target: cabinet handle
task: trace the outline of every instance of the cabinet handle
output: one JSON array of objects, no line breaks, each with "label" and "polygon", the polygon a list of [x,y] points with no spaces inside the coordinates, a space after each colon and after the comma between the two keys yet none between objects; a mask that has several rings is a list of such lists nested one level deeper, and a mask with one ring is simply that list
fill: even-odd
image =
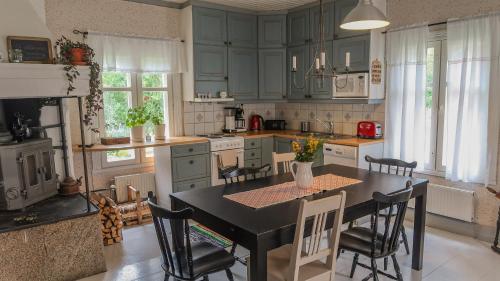
[{"label": "cabinet handle", "polygon": [[193,152],[195,150],[193,148],[189,148],[188,150],[189,152]]},{"label": "cabinet handle", "polygon": [[190,160],[189,163],[189,164],[193,165],[191,164],[194,164],[194,160]]},{"label": "cabinet handle", "polygon": [[224,45],[228,45],[228,41],[224,41]]},{"label": "cabinet handle", "polygon": [[250,144],[253,146],[256,144],[253,142]]},{"label": "cabinet handle", "polygon": [[193,184],[190,185],[190,188],[194,188],[195,186],[194,182]]},{"label": "cabinet handle", "polygon": [[232,42],[231,41],[227,44],[232,45]]},{"label": "cabinet handle", "polygon": [[228,80],[228,76],[226,76],[225,75],[224,80]]},{"label": "cabinet handle", "polygon": [[255,153],[251,153],[251,156],[255,156]]}]

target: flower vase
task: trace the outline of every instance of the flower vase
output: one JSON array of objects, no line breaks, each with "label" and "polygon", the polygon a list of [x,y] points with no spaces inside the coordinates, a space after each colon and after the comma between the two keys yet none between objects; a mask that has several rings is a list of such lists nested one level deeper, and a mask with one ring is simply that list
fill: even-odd
[{"label": "flower vase", "polygon": [[[292,174],[296,183],[297,188],[306,189],[312,186],[313,182],[312,166],[313,162],[303,162],[293,161],[290,166]],[[296,166],[296,170],[295,172],[294,166]]]}]

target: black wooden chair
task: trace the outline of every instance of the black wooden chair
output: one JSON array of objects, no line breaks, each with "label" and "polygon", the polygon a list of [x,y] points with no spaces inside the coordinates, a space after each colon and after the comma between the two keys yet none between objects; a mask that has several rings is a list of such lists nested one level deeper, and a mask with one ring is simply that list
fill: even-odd
[{"label": "black wooden chair", "polygon": [[[230,168],[220,171],[220,172],[225,181],[225,184],[236,183],[240,183],[240,178],[244,178],[245,181],[250,180],[254,180],[258,178],[258,175],[263,176],[267,176],[271,171],[271,165],[267,164],[259,168],[249,167],[240,168],[236,167]],[[235,251],[236,253],[237,244],[233,243],[230,253],[235,257],[237,261],[246,266],[247,264],[245,258],[241,258],[235,255]]]},{"label": "black wooden chair", "polygon": [[[398,159],[382,158],[378,159],[367,155],[366,154],[365,159],[369,164],[369,172],[373,171],[375,167],[373,166],[378,165],[378,172],[383,173],[385,172],[389,174],[393,173],[397,175],[413,177],[413,172],[417,165],[416,161],[409,163]],[[402,238],[401,243],[403,243],[407,254],[410,254],[410,252],[408,240],[405,228],[403,224],[402,229]],[[395,214],[391,212],[383,211],[380,214],[381,217],[385,217],[389,215],[394,216]],[[384,261],[384,269],[387,270],[387,265],[388,261],[386,258]]]},{"label": "black wooden chair", "polygon": [[[150,194],[148,201],[151,211],[156,232],[162,255],[163,261],[162,267],[165,272],[165,281],[168,281],[171,275],[175,280],[194,281],[203,278],[203,280],[208,281],[208,275],[214,273],[221,271],[225,271],[229,281],[235,280],[230,269],[235,263],[235,258],[229,253],[222,248],[217,247],[207,242],[191,242],[190,237],[190,227],[187,221],[192,218],[194,211],[189,208],[184,209],[180,211],[170,211],[157,205],[154,197]],[[169,242],[167,231],[165,224],[168,220],[172,229],[171,238]],[[177,233],[174,226],[182,227],[183,233]]]},{"label": "black wooden chair", "polygon": [[[401,243],[399,241],[408,202],[413,191],[411,181],[407,181],[407,189],[388,195],[377,192],[373,193],[373,198],[376,203],[376,211],[374,215],[375,219],[371,224],[371,228],[361,227],[353,227],[342,232],[340,236],[339,249],[353,252],[355,253],[351,270],[350,277],[352,278],[355,272],[356,266],[359,265],[372,271],[363,281],[367,281],[372,277],[374,281],[378,281],[378,273],[395,280],[403,280],[399,265],[396,258],[396,253]],[[391,275],[377,269],[376,259],[386,258],[391,257],[395,268],[396,276]],[[385,216],[384,229],[383,233],[378,233],[378,221],[380,217],[380,211],[388,207],[390,212],[395,211],[394,221],[390,222],[393,216]],[[371,265],[366,265],[359,262],[359,255],[363,255],[371,258]]]},{"label": "black wooden chair", "polygon": [[222,178],[224,178],[226,184],[235,183],[240,182],[240,178],[244,178],[245,181],[250,180],[256,179],[260,176],[267,176],[271,171],[271,165],[267,164],[261,167],[253,167],[247,167],[241,168],[235,167],[226,169],[220,171]]}]

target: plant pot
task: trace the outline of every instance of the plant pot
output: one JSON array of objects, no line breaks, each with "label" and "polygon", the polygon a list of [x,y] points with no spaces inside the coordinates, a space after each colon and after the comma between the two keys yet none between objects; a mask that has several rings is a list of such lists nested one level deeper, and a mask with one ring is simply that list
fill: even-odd
[{"label": "plant pot", "polygon": [[[292,174],[295,180],[297,187],[302,189],[306,189],[312,186],[313,182],[312,166],[313,162],[303,162],[293,161],[290,166]],[[294,166],[296,166],[296,171],[294,170]]]},{"label": "plant pot", "polygon": [[165,138],[165,124],[158,124],[160,125],[155,125],[154,132],[156,141],[157,140],[164,140]]},{"label": "plant pot", "polygon": [[74,65],[87,65],[86,58],[86,50],[82,48],[73,48],[70,50],[71,56],[71,63]]},{"label": "plant pot", "polygon": [[144,130],[143,126],[137,126],[131,128],[131,138],[133,142],[144,142]]}]

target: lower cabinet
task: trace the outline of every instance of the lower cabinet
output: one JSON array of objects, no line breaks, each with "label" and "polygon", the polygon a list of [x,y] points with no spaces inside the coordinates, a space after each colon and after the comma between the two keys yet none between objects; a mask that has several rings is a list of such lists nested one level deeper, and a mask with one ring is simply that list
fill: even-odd
[{"label": "lower cabinet", "polygon": [[195,178],[202,178],[210,176],[210,159],[209,154],[203,154],[201,155],[197,155],[175,158],[173,158],[172,165],[172,176],[174,182],[187,180]]},{"label": "lower cabinet", "polygon": [[211,181],[210,177],[206,178],[193,180],[190,180],[181,182],[177,182],[173,184],[173,192],[180,192],[198,188],[203,188],[208,187],[211,185]]}]

